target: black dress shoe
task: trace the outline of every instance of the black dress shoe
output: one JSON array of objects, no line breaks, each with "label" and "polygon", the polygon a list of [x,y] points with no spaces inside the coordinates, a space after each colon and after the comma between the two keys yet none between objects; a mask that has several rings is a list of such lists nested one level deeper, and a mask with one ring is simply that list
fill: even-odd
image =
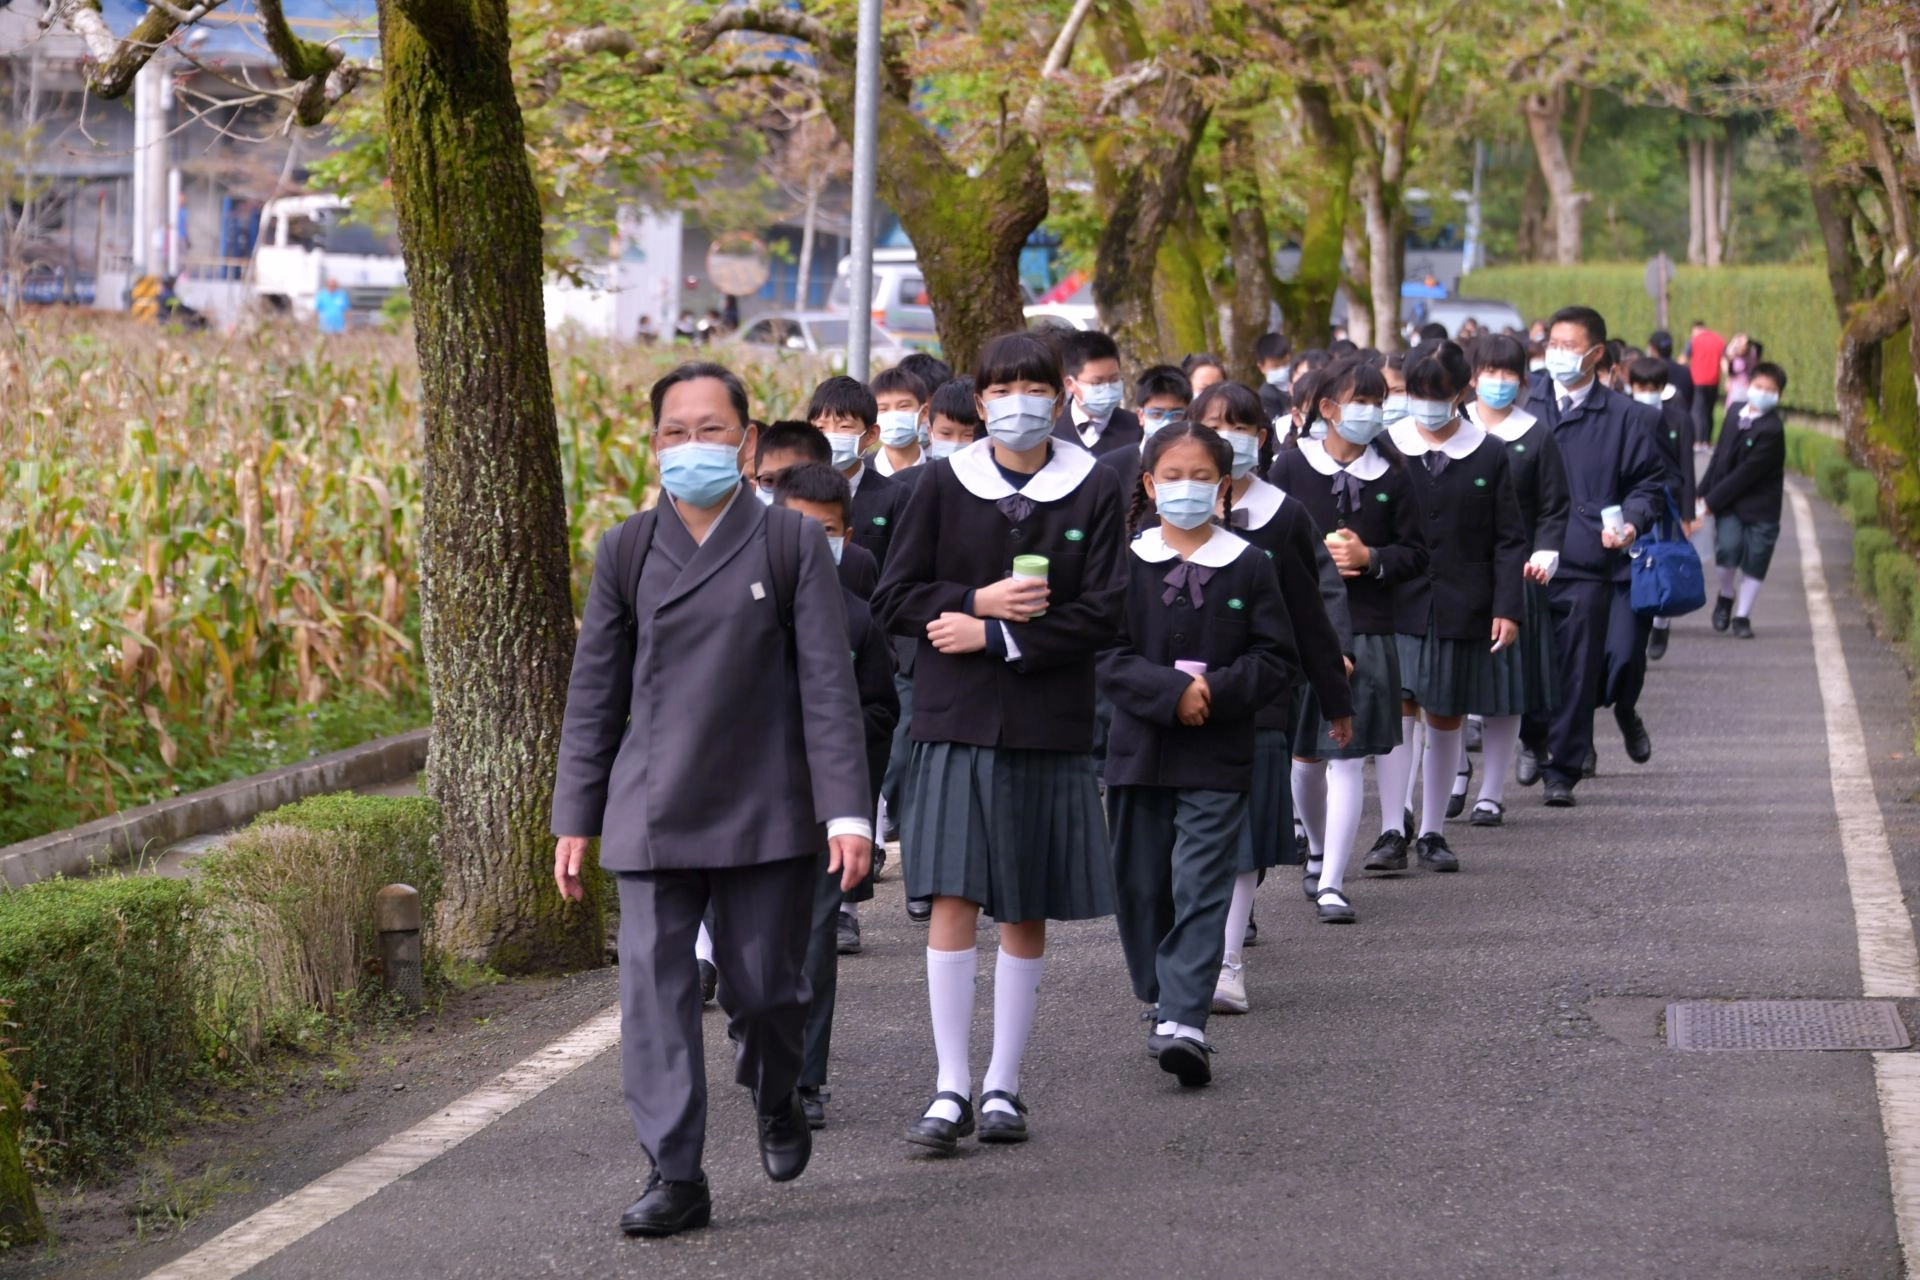
[{"label": "black dress shoe", "polygon": [[1670,628],[1663,627],[1652,629],[1647,648],[1647,656],[1649,660],[1661,660],[1668,650]]},{"label": "black dress shoe", "polygon": [[1348,924],[1356,922],[1357,916],[1350,902],[1339,889],[1327,889],[1322,891],[1316,900],[1317,915],[1320,922],[1332,924]]},{"label": "black dress shoe", "polygon": [[1515,778],[1520,785],[1530,787],[1540,782],[1541,778],[1540,762],[1538,756],[1523,745],[1519,750],[1516,759]]},{"label": "black dress shoe", "polygon": [[1747,639],[1754,639],[1754,632],[1749,618],[1737,617],[1732,620],[1731,627],[1734,638]]},{"label": "black dress shoe", "polygon": [[1309,862],[1308,869],[1303,871],[1302,885],[1304,894],[1309,900],[1316,898],[1318,891],[1318,882],[1321,872],[1321,868],[1313,868]]},{"label": "black dress shoe", "polygon": [[662,1237],[709,1226],[711,1217],[711,1195],[706,1181],[664,1181],[656,1173],[640,1198],[625,1210],[620,1219],[620,1229],[629,1236]]},{"label": "black dress shoe", "polygon": [[1597,750],[1589,750],[1582,771],[1582,779],[1591,779],[1597,776]]},{"label": "black dress shoe", "polygon": [[1476,804],[1468,824],[1475,827],[1502,827],[1504,822],[1504,805],[1499,802],[1483,800]]},{"label": "black dress shoe", "polygon": [[775,1114],[758,1115],[759,1140],[763,1166],[769,1178],[776,1183],[788,1182],[800,1176],[809,1164],[812,1147],[811,1130],[803,1103],[796,1089]]},{"label": "black dress shoe", "polygon": [[698,961],[698,968],[703,1005],[711,1005],[715,1002],[717,990],[717,968],[709,961],[703,959]]},{"label": "black dress shoe", "polygon": [[1654,751],[1650,735],[1641,717],[1634,712],[1616,710],[1616,720],[1621,730],[1626,751],[1630,759],[1637,764],[1646,764]]},{"label": "black dress shoe", "polygon": [[957,1149],[959,1139],[972,1135],[977,1127],[971,1101],[952,1091],[942,1091],[936,1094],[934,1102],[949,1101],[957,1104],[961,1118],[956,1122],[932,1115],[924,1115],[909,1126],[904,1136],[908,1143],[950,1155]]},{"label": "black dress shoe", "polygon": [[798,1093],[809,1130],[822,1130],[826,1125],[825,1100],[819,1087],[800,1086]]},{"label": "black dress shoe", "polygon": [[1460,863],[1448,845],[1443,835],[1438,833],[1429,833],[1421,836],[1416,843],[1416,851],[1419,863],[1428,870],[1436,872],[1458,872]]},{"label": "black dress shoe", "polygon": [[1719,596],[1716,601],[1711,618],[1711,625],[1716,632],[1727,632],[1731,620],[1734,601],[1731,597]]},{"label": "black dress shoe", "polygon": [[1570,784],[1559,781],[1547,781],[1545,788],[1544,802],[1547,807],[1562,808],[1570,808],[1575,806],[1573,788]]},{"label": "black dress shoe", "polygon": [[1463,756],[1464,766],[1456,775],[1455,790],[1450,794],[1445,816],[1449,820],[1458,818],[1465,809],[1467,792],[1470,787],[1474,773],[1474,767],[1470,758]]},{"label": "black dress shoe", "polygon": [[887,863],[887,853],[884,843],[877,843],[872,847],[871,878],[875,883],[881,879]]},{"label": "black dress shoe", "polygon": [[926,924],[930,921],[932,912],[932,898],[910,898],[906,899],[906,913],[914,923]]},{"label": "black dress shoe", "polygon": [[1385,831],[1379,836],[1363,863],[1363,871],[1380,873],[1404,871],[1408,865],[1407,856],[1408,838],[1397,831]]},{"label": "black dress shoe", "polygon": [[[1001,1090],[991,1090],[980,1095],[982,1107],[978,1116],[978,1140],[983,1143],[1002,1144],[1026,1143],[1030,1135],[1027,1120],[1028,1109],[1020,1097]],[[1015,1109],[1011,1114],[1004,1111],[986,1109],[985,1104],[994,1100],[1006,1101]]]},{"label": "black dress shoe", "polygon": [[1469,716],[1464,723],[1463,747],[1466,752],[1480,752],[1483,747],[1484,723],[1481,717]]},{"label": "black dress shoe", "polygon": [[1214,1052],[1211,1046],[1184,1036],[1167,1037],[1157,1057],[1161,1070],[1175,1076],[1181,1085],[1187,1087],[1201,1087],[1211,1082],[1210,1056]]},{"label": "black dress shoe", "polygon": [[1243,947],[1250,948],[1258,945],[1258,928],[1257,923],[1250,915],[1245,936],[1243,942]]},{"label": "black dress shoe", "polygon": [[858,955],[862,949],[862,941],[858,917],[844,910],[839,912],[836,928],[836,950],[839,955]]}]

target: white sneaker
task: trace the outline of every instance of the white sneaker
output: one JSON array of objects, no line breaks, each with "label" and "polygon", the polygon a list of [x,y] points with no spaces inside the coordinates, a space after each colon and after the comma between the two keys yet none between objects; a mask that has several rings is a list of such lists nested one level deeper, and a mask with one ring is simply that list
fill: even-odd
[{"label": "white sneaker", "polygon": [[1250,1010],[1244,979],[1244,965],[1229,963],[1222,965],[1211,1004],[1212,1013],[1243,1014]]}]

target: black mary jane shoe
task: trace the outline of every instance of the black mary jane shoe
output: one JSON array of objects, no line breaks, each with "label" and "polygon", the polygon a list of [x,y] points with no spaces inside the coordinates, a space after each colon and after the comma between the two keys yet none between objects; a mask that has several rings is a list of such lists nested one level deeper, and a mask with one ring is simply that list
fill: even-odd
[{"label": "black mary jane shoe", "polygon": [[709,1226],[711,1218],[711,1195],[706,1181],[665,1181],[655,1173],[641,1197],[624,1211],[620,1219],[620,1228],[627,1236],[659,1238]]},{"label": "black mary jane shoe", "polygon": [[1753,639],[1755,634],[1749,618],[1736,617],[1732,619],[1731,626],[1733,637],[1740,639]]},{"label": "black mary jane shoe", "polygon": [[952,1091],[940,1091],[934,1098],[933,1102],[948,1101],[956,1103],[960,1112],[960,1118],[957,1122],[931,1115],[924,1115],[909,1126],[905,1133],[905,1140],[914,1145],[948,1155],[956,1151],[959,1140],[975,1134],[976,1126],[974,1110],[970,1100]]},{"label": "black mary jane shoe", "polygon": [[812,1148],[812,1131],[800,1094],[796,1088],[778,1112],[758,1115],[759,1142],[764,1170],[772,1182],[783,1183],[799,1178],[809,1164]]},{"label": "black mary jane shoe", "polygon": [[1357,916],[1350,902],[1341,890],[1331,889],[1324,889],[1316,900],[1316,909],[1319,922],[1333,924],[1350,924],[1356,922]]},{"label": "black mary jane shoe", "polygon": [[[1026,1142],[1030,1136],[1027,1120],[1028,1109],[1020,1097],[1001,1090],[991,1090],[980,1095],[981,1108],[978,1117],[978,1142],[995,1144],[1014,1144]],[[1005,1101],[1015,1109],[1013,1113],[988,1109],[985,1104],[995,1100]]]},{"label": "black mary jane shoe", "polygon": [[1504,823],[1504,805],[1499,802],[1483,800],[1477,803],[1469,819],[1469,825],[1476,827],[1501,827]]},{"label": "black mary jane shoe", "polygon": [[1244,948],[1252,948],[1259,945],[1259,932],[1257,922],[1250,914],[1243,944]]},{"label": "black mary jane shoe", "polygon": [[1450,794],[1445,815],[1450,820],[1460,817],[1466,806],[1467,793],[1470,788],[1474,774],[1474,768],[1471,758],[1463,755],[1463,766],[1456,775],[1457,790]]},{"label": "black mary jane shoe", "polygon": [[[1312,900],[1318,895],[1318,883],[1321,873],[1321,869],[1304,869],[1303,873],[1302,882],[1303,893],[1308,900]],[[1308,867],[1312,867],[1309,862]]]},{"label": "black mary jane shoe", "polygon": [[1174,1076],[1183,1087],[1195,1088],[1209,1084],[1212,1077],[1210,1058],[1214,1051],[1211,1045],[1182,1036],[1166,1037],[1157,1059],[1161,1070]]}]

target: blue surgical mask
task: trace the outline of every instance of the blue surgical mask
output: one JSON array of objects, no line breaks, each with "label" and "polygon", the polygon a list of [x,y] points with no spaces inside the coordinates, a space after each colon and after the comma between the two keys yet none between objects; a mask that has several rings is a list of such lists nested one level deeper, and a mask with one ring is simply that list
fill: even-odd
[{"label": "blue surgical mask", "polygon": [[1763,413],[1773,410],[1779,404],[1779,396],[1777,392],[1749,388],[1747,399],[1749,406],[1758,412]]},{"label": "blue surgical mask", "polygon": [[1382,408],[1382,424],[1389,426],[1395,424],[1408,416],[1408,396],[1402,392],[1386,395]]},{"label": "blue surgical mask", "polygon": [[763,506],[772,507],[775,502],[775,494],[773,489],[756,485],[753,490],[756,498]]},{"label": "blue surgical mask", "polygon": [[1015,452],[1026,452],[1044,443],[1054,430],[1054,397],[1013,394],[985,401],[985,419],[987,432],[994,441]]},{"label": "blue surgical mask", "polygon": [[920,434],[918,415],[910,410],[888,410],[878,414],[879,439],[883,445],[894,448],[904,448],[916,442]]},{"label": "blue surgical mask", "polygon": [[827,539],[835,564],[841,565],[846,537],[842,536],[829,536]]},{"label": "blue surgical mask", "polygon": [[1363,446],[1370,444],[1384,428],[1382,407],[1355,403],[1349,403],[1342,406],[1342,418],[1332,425],[1341,438],[1354,445]]},{"label": "blue surgical mask", "polygon": [[1480,403],[1493,410],[1505,409],[1515,403],[1519,387],[1517,380],[1510,380],[1490,375],[1482,375],[1476,383],[1476,395]]},{"label": "blue surgical mask", "polygon": [[708,508],[719,504],[741,480],[738,445],[695,441],[676,445],[659,453],[657,458],[662,486],[671,497],[699,508]]},{"label": "blue surgical mask", "polygon": [[1631,393],[1634,401],[1647,407],[1659,407],[1662,402],[1662,394],[1657,391],[1636,391]]},{"label": "blue surgical mask", "polygon": [[1283,366],[1267,370],[1264,376],[1267,384],[1285,391],[1290,385],[1290,370]]},{"label": "blue surgical mask", "polygon": [[1193,530],[1205,524],[1212,518],[1219,493],[1218,483],[1198,481],[1155,482],[1155,508],[1163,521],[1183,530]]},{"label": "blue surgical mask", "polygon": [[1432,431],[1442,428],[1455,417],[1455,410],[1448,401],[1417,398],[1410,398],[1408,402],[1408,415],[1417,427]]},{"label": "blue surgical mask", "polygon": [[844,470],[854,465],[860,455],[861,433],[828,432],[826,436],[831,448],[832,464],[838,469]]},{"label": "blue surgical mask", "polygon": [[1563,386],[1568,386],[1580,381],[1583,375],[1584,352],[1574,352],[1560,348],[1548,347],[1545,356],[1545,368],[1551,378]]},{"label": "blue surgical mask", "polygon": [[1105,421],[1120,404],[1124,395],[1124,389],[1118,382],[1092,385],[1080,385],[1080,397],[1082,407],[1091,420]]},{"label": "blue surgical mask", "polygon": [[1259,452],[1258,436],[1239,431],[1229,430],[1221,433],[1233,450],[1232,477],[1237,480],[1249,474],[1257,464]]},{"label": "blue surgical mask", "polygon": [[1316,440],[1324,440],[1328,433],[1328,423],[1323,419],[1315,419],[1306,430],[1307,437]]},{"label": "blue surgical mask", "polygon": [[950,457],[966,447],[968,443],[944,439],[928,441],[926,447],[929,458],[936,461]]}]

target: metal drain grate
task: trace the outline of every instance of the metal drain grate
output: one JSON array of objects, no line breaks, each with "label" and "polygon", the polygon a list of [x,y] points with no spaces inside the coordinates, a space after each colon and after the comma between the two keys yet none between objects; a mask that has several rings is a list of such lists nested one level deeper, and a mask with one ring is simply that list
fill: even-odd
[{"label": "metal drain grate", "polygon": [[1896,1006],[1892,1002],[1867,1000],[1753,1000],[1745,1001],[1692,1001],[1669,1004],[1666,1010],[1668,1044],[1671,1049],[1691,1051],[1764,1050],[1881,1050],[1906,1048],[1912,1043]]}]

